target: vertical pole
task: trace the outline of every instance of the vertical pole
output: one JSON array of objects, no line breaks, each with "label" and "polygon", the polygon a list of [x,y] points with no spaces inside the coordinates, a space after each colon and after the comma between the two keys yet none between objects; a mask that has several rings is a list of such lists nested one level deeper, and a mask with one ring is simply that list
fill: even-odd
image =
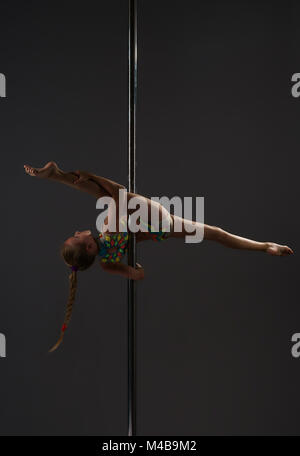
[{"label": "vertical pole", "polygon": [[[129,32],[128,65],[129,74],[128,85],[128,179],[128,191],[136,193],[136,135],[136,112],[137,90],[137,0],[129,0]],[[136,301],[136,288],[134,280],[128,279],[128,436],[136,436],[136,355],[136,329],[135,325],[136,317],[135,307]],[[129,233],[128,258],[128,265],[135,267],[136,263],[136,239],[134,233]]]}]

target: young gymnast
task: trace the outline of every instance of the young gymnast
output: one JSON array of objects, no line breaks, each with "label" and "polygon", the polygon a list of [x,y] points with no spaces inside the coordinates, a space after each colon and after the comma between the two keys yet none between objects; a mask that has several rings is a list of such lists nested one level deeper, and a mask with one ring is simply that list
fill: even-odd
[{"label": "young gymnast", "polygon": [[[140,280],[144,278],[144,268],[137,263],[135,268],[121,262],[127,251],[128,237],[130,230],[130,224],[128,218],[136,209],[127,209],[127,219],[119,218],[119,190],[126,190],[124,186],[113,181],[84,171],[64,172],[58,167],[56,163],[51,161],[41,168],[36,168],[24,164],[24,169],[29,176],[57,181],[90,194],[98,199],[102,197],[110,197],[115,204],[108,206],[108,215],[103,222],[107,226],[111,212],[116,214],[116,226],[124,224],[123,231],[107,230],[103,226],[99,235],[93,236],[92,230],[76,231],[74,235],[65,240],[61,248],[61,254],[65,262],[71,269],[69,277],[69,295],[64,322],[61,329],[61,333],[57,343],[48,351],[53,352],[61,343],[70,320],[77,286],[77,271],[84,271],[93,264],[96,257],[99,259],[99,263],[103,270],[115,274],[135,280]],[[128,204],[133,197],[142,204],[146,205],[149,223],[139,218],[139,222],[145,231],[137,231],[136,236],[136,242],[149,240],[162,241],[168,238],[183,238],[191,233],[195,226],[203,229],[203,240],[211,240],[232,248],[261,251],[272,255],[283,256],[293,254],[292,248],[271,242],[259,242],[238,236],[225,231],[219,227],[203,224],[171,214],[164,206],[141,195],[129,192],[124,192]],[[152,209],[155,209],[159,215],[158,231],[153,228],[151,217]],[[163,223],[166,219],[169,223],[169,230],[165,230]],[[177,227],[174,231],[175,221]]]}]

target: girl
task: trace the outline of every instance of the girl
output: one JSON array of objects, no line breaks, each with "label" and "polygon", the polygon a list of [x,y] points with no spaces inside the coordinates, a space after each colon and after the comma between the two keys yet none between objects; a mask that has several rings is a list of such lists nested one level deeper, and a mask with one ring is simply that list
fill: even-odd
[{"label": "girl", "polygon": [[[114,203],[108,207],[108,215],[104,221],[105,226],[112,212],[114,214],[116,209],[117,221],[124,225],[123,231],[103,230],[97,235],[93,236],[90,230],[76,232],[64,242],[61,248],[61,253],[65,263],[72,269],[69,278],[69,295],[65,317],[58,342],[48,351],[53,352],[61,343],[70,320],[77,286],[77,270],[83,271],[91,266],[97,256],[103,270],[115,274],[134,280],[140,280],[144,278],[144,269],[137,262],[135,268],[121,262],[127,250],[128,236],[126,229],[129,217],[136,209],[128,209],[126,219],[119,218],[119,190],[126,188],[111,180],[84,171],[64,172],[60,169],[55,162],[49,162],[42,168],[36,168],[24,164],[25,172],[30,176],[57,181],[90,194],[97,198],[107,196],[112,198]],[[137,231],[136,236],[136,242],[148,240],[162,241],[168,238],[183,238],[191,233],[191,226],[200,228],[200,223],[189,220],[170,214],[168,210],[160,204],[142,196],[131,192],[124,192],[127,204],[133,197],[147,206],[149,224],[139,218],[139,223],[148,231]],[[203,240],[212,240],[232,248],[262,251],[272,255],[282,256],[294,254],[291,248],[270,242],[259,242],[234,235],[218,227],[205,224],[201,226],[204,230]],[[158,210],[160,221],[157,232],[151,224],[151,208]],[[168,221],[170,230],[162,228],[163,221]],[[180,230],[174,230],[174,222]]]}]

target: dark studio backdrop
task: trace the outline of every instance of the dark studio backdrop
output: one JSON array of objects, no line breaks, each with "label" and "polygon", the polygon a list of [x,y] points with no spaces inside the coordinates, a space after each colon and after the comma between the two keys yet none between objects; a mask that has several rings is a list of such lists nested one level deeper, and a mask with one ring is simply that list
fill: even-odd
[{"label": "dark studio backdrop", "polygon": [[[299,410],[300,359],[291,356],[292,335],[300,331],[299,288],[299,215],[298,192],[300,100],[291,95],[291,76],[300,70],[299,6],[296,1],[214,1],[139,0],[138,17],[137,192],[149,196],[205,196],[205,222],[250,239],[288,244],[296,252],[293,257],[277,258],[258,252],[232,250],[211,242],[189,244],[174,239],[161,243],[138,244],[138,261],[145,267],[145,280],[137,283],[137,435],[300,435]],[[71,321],[63,343],[55,353],[47,353],[59,336],[68,294],[68,270],[59,255],[59,245],[76,230],[96,228],[96,199],[60,184],[31,178],[23,172],[23,163],[40,166],[53,159],[65,170],[84,169],[127,185],[127,0],[106,2],[0,2],[0,72],[6,75],[8,97],[0,99],[1,195],[1,283],[0,332],[6,336],[6,358],[0,358],[0,435],[127,435],[127,280],[105,273],[96,265],[79,275],[78,290]]]}]

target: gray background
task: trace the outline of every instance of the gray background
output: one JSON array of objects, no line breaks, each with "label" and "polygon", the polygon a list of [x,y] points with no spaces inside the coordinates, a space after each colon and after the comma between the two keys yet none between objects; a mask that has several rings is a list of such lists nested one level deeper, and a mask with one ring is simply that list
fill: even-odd
[{"label": "gray background", "polygon": [[[179,240],[139,245],[138,258],[145,268],[145,280],[138,283],[137,335],[137,435],[206,435],[299,434],[299,398],[300,360],[291,357],[291,334],[300,332],[298,233],[299,227],[298,188],[300,100],[291,97],[291,75],[299,70],[299,9],[295,2],[219,1],[142,0],[139,5],[137,143],[137,191],[147,196],[205,196],[205,222],[242,236],[291,245],[295,257],[279,258],[260,253],[232,250],[208,241],[194,246]],[[58,253],[59,244],[75,230],[94,228],[97,213],[94,199],[57,183],[34,180],[23,173],[23,163],[39,166],[53,159],[65,170],[86,169],[127,185],[127,1],[106,2],[26,2],[2,1],[0,15],[0,71],[7,76],[7,99],[0,99],[0,141],[2,154],[1,201],[2,226],[0,330],[7,338],[7,357],[0,359],[1,398],[0,435],[127,435],[127,280],[104,273],[97,265],[81,275],[72,318],[62,346],[52,354],[46,353],[58,337],[64,315],[68,289],[68,271]]]}]

